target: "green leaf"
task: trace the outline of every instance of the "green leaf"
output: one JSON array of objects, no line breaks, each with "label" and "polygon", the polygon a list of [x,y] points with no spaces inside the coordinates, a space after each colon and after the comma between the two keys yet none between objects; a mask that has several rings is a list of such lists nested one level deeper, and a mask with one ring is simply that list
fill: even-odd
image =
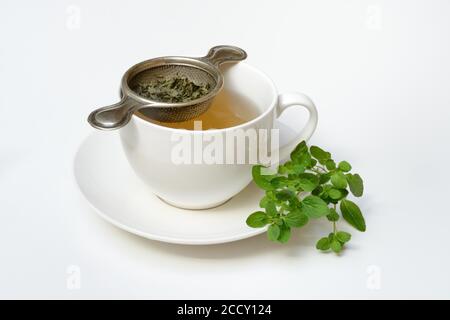
[{"label": "green leaf", "polygon": [[274,192],[277,199],[282,201],[286,201],[295,197],[296,197],[296,193],[291,190],[287,189],[283,189],[283,190]]},{"label": "green leaf", "polygon": [[268,239],[272,241],[277,241],[280,235],[280,228],[277,224],[273,224],[269,226],[267,233]]},{"label": "green leaf", "polygon": [[346,161],[342,161],[338,164],[338,168],[343,171],[346,172],[350,171],[352,168],[350,164]]},{"label": "green leaf", "polygon": [[335,160],[330,159],[326,161],[325,164],[325,165],[328,170],[332,170],[336,169],[336,165],[334,161]]},{"label": "green leaf", "polygon": [[345,189],[337,189],[333,188],[329,190],[328,189],[327,193],[330,198],[334,200],[339,200],[347,196],[348,195],[348,191]]},{"label": "green leaf", "polygon": [[300,211],[301,210],[294,210],[290,212],[285,216],[285,221],[288,226],[293,227],[301,227],[307,224],[309,220],[308,216]]},{"label": "green leaf", "polygon": [[247,219],[246,221],[247,225],[251,227],[256,228],[264,227],[268,222],[268,218],[265,212],[259,211],[252,213]]},{"label": "green leaf", "polygon": [[350,190],[354,196],[359,197],[361,197],[363,194],[364,189],[363,182],[362,178],[358,175],[360,174],[347,174],[346,177],[347,180],[350,188]]},{"label": "green leaf", "polygon": [[291,161],[289,161],[284,164],[284,165],[279,166],[278,172],[281,174],[296,174],[303,173],[305,170],[305,166],[295,163]]},{"label": "green leaf", "polygon": [[311,159],[309,165],[306,167],[311,168],[312,168],[317,165],[317,160],[313,159]]},{"label": "green leaf", "polygon": [[327,216],[327,219],[332,222],[334,222],[338,221],[340,217],[339,215],[333,207],[332,209],[331,207],[330,212]]},{"label": "green leaf", "polygon": [[278,173],[281,174],[286,174],[287,172],[286,165],[289,161],[281,165],[279,165],[278,169]]},{"label": "green leaf", "polygon": [[282,188],[288,185],[289,180],[284,176],[278,176],[280,177],[276,177],[270,180],[270,184],[272,185],[273,189],[277,189]]},{"label": "green leaf", "polygon": [[263,198],[262,197],[259,203],[259,205],[261,208],[265,208],[267,205],[271,200],[266,194]]},{"label": "green leaf", "polygon": [[309,195],[302,200],[302,209],[305,214],[309,217],[312,218],[319,218],[327,215],[330,213],[326,202],[320,198],[316,196],[312,195]]},{"label": "green leaf", "polygon": [[301,207],[301,203],[299,199],[297,197],[293,197],[295,198],[290,199],[288,203],[289,205],[289,210],[296,210],[300,208]]},{"label": "green leaf", "polygon": [[310,192],[312,191],[318,186],[319,182],[319,178],[315,174],[309,173],[303,173],[298,176],[298,180],[297,184],[305,191]]},{"label": "green leaf", "polygon": [[321,194],[320,197],[324,202],[328,205],[332,203],[334,204],[335,200],[331,199],[326,192],[325,192]]},{"label": "green leaf", "polygon": [[336,188],[341,189],[345,189],[347,186],[347,180],[345,175],[341,172],[335,172],[331,177],[331,182]]},{"label": "green leaf", "polygon": [[340,231],[336,233],[336,239],[342,243],[346,243],[346,242],[350,241],[351,237],[351,234],[346,232]]},{"label": "green leaf", "polygon": [[294,160],[296,164],[300,165],[304,167],[311,167],[312,160],[311,156],[309,152],[306,153],[302,154],[301,154],[298,158]]},{"label": "green leaf", "polygon": [[334,200],[329,197],[328,192],[330,190],[334,187],[333,186],[329,184],[325,184],[327,185],[323,185],[323,191],[319,196],[322,200],[326,202],[328,204],[333,202]]},{"label": "green leaf", "polygon": [[278,212],[275,204],[271,199],[267,204],[265,208],[266,214],[271,217],[274,217],[278,215]]},{"label": "green leaf", "polygon": [[325,173],[327,174],[321,174],[319,178],[319,182],[320,184],[324,184],[328,182],[330,180],[331,174],[329,173]]},{"label": "green leaf", "polygon": [[308,152],[308,148],[305,141],[301,141],[290,154],[291,158],[297,158],[301,155]]},{"label": "green leaf", "polygon": [[335,188],[331,189],[327,192],[329,197],[333,199],[340,199],[342,195],[341,191],[338,189],[333,189]]},{"label": "green leaf", "polygon": [[254,182],[262,189],[265,190],[272,190],[274,189],[270,181],[273,177],[274,179],[274,175],[262,175],[261,173],[261,169],[265,167],[260,165],[256,165],[252,167],[252,174]]},{"label": "green leaf", "polygon": [[325,251],[330,249],[330,242],[328,238],[329,237],[326,237],[322,238],[317,242],[316,247],[318,250]]},{"label": "green leaf", "polygon": [[366,231],[366,226],[364,218],[358,206],[350,200],[345,199],[341,201],[340,205],[340,209],[342,213],[343,218],[352,226],[359,231],[363,232]]},{"label": "green leaf", "polygon": [[278,241],[281,243],[287,243],[291,236],[291,231],[290,227],[287,226],[283,224],[280,228],[280,234],[278,238]]},{"label": "green leaf", "polygon": [[276,198],[273,191],[266,191],[266,193],[262,199],[261,199],[259,204],[261,208],[265,208],[269,202],[272,202],[276,200]]},{"label": "green leaf", "polygon": [[301,165],[305,167],[310,167],[311,163],[311,156],[309,152],[308,153],[308,148],[304,140],[302,142],[298,144],[294,150],[291,153],[290,157],[292,161],[293,162],[299,165]]},{"label": "green leaf", "polygon": [[326,163],[327,160],[331,158],[331,154],[328,152],[327,152],[316,146],[311,146],[310,148],[310,152],[312,156],[316,159],[322,164]]},{"label": "green leaf", "polygon": [[332,251],[336,253],[338,253],[342,251],[342,245],[338,240],[334,240],[332,241],[330,246]]},{"label": "green leaf", "polygon": [[319,185],[319,186],[312,191],[311,194],[316,196],[320,195],[321,192],[322,194],[323,188],[323,187]]}]

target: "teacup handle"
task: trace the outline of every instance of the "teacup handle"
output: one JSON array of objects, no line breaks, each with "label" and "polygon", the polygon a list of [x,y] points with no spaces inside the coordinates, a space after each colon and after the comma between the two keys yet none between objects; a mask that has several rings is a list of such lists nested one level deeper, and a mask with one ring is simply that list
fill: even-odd
[{"label": "teacup handle", "polygon": [[318,118],[318,113],[316,108],[312,100],[307,96],[301,93],[292,92],[294,93],[284,93],[279,95],[278,100],[277,114],[277,118],[287,109],[294,106],[301,106],[307,109],[309,113],[309,117],[307,122],[304,128],[298,133],[296,137],[283,146],[280,147],[279,154],[279,159],[283,160],[287,158],[298,143],[304,140],[307,141],[311,137],[315,130],[317,126]]}]

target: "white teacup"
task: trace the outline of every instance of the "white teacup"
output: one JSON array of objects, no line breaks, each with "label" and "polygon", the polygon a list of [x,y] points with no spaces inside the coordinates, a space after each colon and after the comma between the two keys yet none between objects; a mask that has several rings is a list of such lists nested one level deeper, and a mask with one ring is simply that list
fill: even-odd
[{"label": "white teacup", "polygon": [[152,190],[155,194],[168,203],[175,206],[188,209],[203,209],[217,206],[225,202],[245,188],[252,180],[251,171],[252,163],[236,164],[208,164],[204,163],[178,164],[173,161],[174,136],[193,141],[198,137],[210,141],[218,136],[232,133],[237,130],[260,129],[273,129],[275,120],[283,111],[292,106],[304,106],[309,112],[309,119],[305,126],[292,141],[279,148],[279,159],[284,159],[300,141],[309,139],[315,130],[318,118],[317,111],[311,99],[300,93],[278,94],[273,82],[262,72],[243,62],[223,67],[226,89],[231,92],[236,92],[251,100],[258,109],[259,116],[252,120],[238,126],[228,128],[203,131],[196,131],[168,128],[145,120],[135,115],[126,126],[120,129],[120,134],[124,151],[130,164],[136,173]]}]

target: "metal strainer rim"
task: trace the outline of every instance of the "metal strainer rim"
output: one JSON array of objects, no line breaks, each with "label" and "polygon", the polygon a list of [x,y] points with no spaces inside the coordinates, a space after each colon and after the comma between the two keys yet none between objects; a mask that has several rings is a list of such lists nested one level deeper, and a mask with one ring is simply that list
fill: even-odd
[{"label": "metal strainer rim", "polygon": [[[165,57],[156,58],[143,61],[134,65],[128,69],[122,78],[122,86],[123,94],[142,104],[152,104],[153,107],[158,107],[165,108],[169,107],[173,108],[180,107],[187,107],[203,103],[215,97],[224,86],[223,76],[220,71],[219,68],[206,60],[202,58],[195,58],[179,56],[167,56]],[[180,65],[199,69],[211,75],[216,81],[215,87],[211,89],[209,93],[197,99],[185,102],[177,103],[172,103],[162,102],[145,98],[139,95],[129,87],[128,82],[136,75],[148,69],[169,65]]]}]

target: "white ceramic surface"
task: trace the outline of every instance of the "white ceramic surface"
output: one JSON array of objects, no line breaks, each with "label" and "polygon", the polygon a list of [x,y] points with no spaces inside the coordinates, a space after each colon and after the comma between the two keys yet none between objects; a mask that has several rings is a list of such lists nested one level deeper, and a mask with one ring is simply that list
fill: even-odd
[{"label": "white ceramic surface", "polygon": [[[251,180],[251,163],[239,164],[222,164],[218,163],[210,164],[175,164],[172,155],[175,145],[181,141],[193,141],[197,139],[211,141],[219,136],[224,142],[228,133],[251,129],[272,129],[276,118],[280,116],[287,108],[294,106],[301,106],[307,109],[309,113],[309,119],[304,128],[299,128],[298,133],[291,141],[279,150],[281,160],[302,140],[308,140],[315,130],[317,123],[317,111],[312,101],[305,95],[298,93],[278,94],[273,82],[259,70],[242,62],[237,64],[227,64],[222,69],[225,80],[225,88],[232,92],[237,92],[254,102],[258,108],[260,114],[257,118],[238,126],[219,130],[193,131],[176,129],[160,126],[144,120],[134,115],[129,123],[119,130],[124,151],[131,166],[139,177],[160,197],[166,201],[178,207],[193,209],[201,209],[214,207],[226,201],[237,194],[247,186]],[[181,139],[173,141],[174,134]],[[207,147],[208,143],[204,143],[203,147]],[[192,150],[192,153],[200,153]]]},{"label": "white ceramic surface", "polygon": [[[254,1],[231,0],[226,2],[167,0],[141,1],[0,1],[0,108],[3,121],[0,127],[0,270],[0,299],[202,299],[448,299],[450,295],[450,255],[447,247],[450,221],[447,204],[450,176],[445,160],[450,157],[450,58],[450,1],[397,0],[393,1],[258,1],[256,13]],[[329,223],[317,221],[296,232],[286,246],[266,241],[264,235],[240,241],[214,246],[180,246],[151,241],[122,232],[90,212],[73,179],[73,159],[82,139],[94,131],[85,120],[94,107],[116,101],[120,76],[134,62],[151,57],[171,54],[195,55],[218,43],[232,43],[247,49],[250,63],[263,69],[272,77],[280,91],[303,90],[310,95],[320,109],[320,123],[309,143],[325,147],[338,160],[347,160],[364,179],[367,193],[357,202],[365,215],[368,228],[366,233],[351,231],[353,238],[342,256],[318,253],[314,247],[316,240],[329,233]],[[305,111],[300,108],[291,108],[281,116],[293,128],[298,127]],[[67,288],[67,282],[78,274],[72,270],[79,266],[80,288]],[[196,36],[207,24],[215,28]]]},{"label": "white ceramic surface", "polygon": [[233,241],[253,236],[261,233],[265,229],[253,229],[246,226],[245,220],[250,213],[258,209],[258,205],[262,192],[252,184],[237,196],[221,206],[215,208],[203,210],[189,210],[177,208],[167,204],[153,194],[151,190],[140,180],[136,176],[130,167],[122,152],[118,135],[113,133],[94,132],[82,144],[76,155],[74,166],[76,180],[83,195],[101,217],[120,228],[146,238],[166,242],[182,244],[213,244]]},{"label": "white ceramic surface", "polygon": [[[252,183],[236,196],[220,206],[214,208],[199,210],[180,209],[169,205],[153,194],[151,190],[142,180],[138,178],[129,165],[121,148],[118,132],[101,132],[95,131],[84,140],[77,151],[74,161],[74,175],[79,188],[82,194],[98,214],[107,221],[120,228],[135,234],[149,239],[172,243],[198,245],[214,244],[234,241],[257,235],[265,231],[265,229],[255,229],[247,227],[245,221],[249,214],[260,209],[258,205],[263,192]],[[281,130],[280,141],[282,146],[293,139],[296,133],[281,121],[276,121],[275,126]]]}]

